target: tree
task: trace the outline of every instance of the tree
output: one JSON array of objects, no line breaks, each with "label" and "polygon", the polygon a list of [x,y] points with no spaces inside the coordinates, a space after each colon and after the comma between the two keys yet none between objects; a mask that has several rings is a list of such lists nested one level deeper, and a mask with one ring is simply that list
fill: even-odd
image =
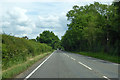
[{"label": "tree", "polygon": [[36,40],[41,43],[45,43],[52,47],[53,49],[57,49],[58,48],[60,44],[59,43],[60,41],[58,37],[51,31],[52,32],[48,31],[44,31],[39,35],[41,36],[37,36]]},{"label": "tree", "polygon": [[[119,42],[118,38],[119,38],[118,34],[120,34],[119,22],[120,18],[119,17],[120,12],[118,3],[113,3],[115,4],[109,5],[101,4],[97,2],[96,2],[93,4],[82,6],[76,6],[78,5],[73,6],[73,9],[69,11],[68,12],[66,16],[67,16],[67,20],[71,22],[68,25],[67,23],[68,29],[65,34],[62,38],[61,42],[65,50],[75,50],[86,51],[99,52],[103,52],[110,53],[114,55],[118,54],[118,48],[117,44],[120,44],[117,42]],[[116,21],[117,19],[118,21]]]},{"label": "tree", "polygon": [[26,36],[22,37],[22,38],[26,39],[30,39]]}]

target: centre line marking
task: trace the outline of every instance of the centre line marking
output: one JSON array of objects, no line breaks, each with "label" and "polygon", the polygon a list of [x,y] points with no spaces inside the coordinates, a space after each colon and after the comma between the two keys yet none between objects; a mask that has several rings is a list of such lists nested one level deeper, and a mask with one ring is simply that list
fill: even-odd
[{"label": "centre line marking", "polygon": [[25,78],[24,80],[26,80],[34,73],[36,73],[34,72],[38,70],[38,68],[39,68],[51,57],[54,53],[54,52],[48,57],[36,68],[26,77]]},{"label": "centre line marking", "polygon": [[84,64],[80,62],[77,62],[90,70],[91,70],[93,69]]},{"label": "centre line marking", "polygon": [[108,77],[104,76],[102,77],[105,78],[108,80],[110,80]]},{"label": "centre line marking", "polygon": [[77,60],[75,59],[71,57],[72,60]]},{"label": "centre line marking", "polygon": [[69,55],[66,56],[69,57]]}]

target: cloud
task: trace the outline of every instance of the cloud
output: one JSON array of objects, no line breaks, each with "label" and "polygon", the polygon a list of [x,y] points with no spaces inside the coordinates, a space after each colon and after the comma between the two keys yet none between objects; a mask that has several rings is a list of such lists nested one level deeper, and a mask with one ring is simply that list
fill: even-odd
[{"label": "cloud", "polygon": [[[96,1],[105,2],[113,1],[114,0],[17,0],[17,2],[91,2],[92,1],[92,2]],[[3,2],[16,2],[16,0],[3,0]],[[120,0],[116,0],[118,1]]]},{"label": "cloud", "polygon": [[20,26],[19,25],[15,28],[19,31],[22,31],[26,33],[32,33],[32,29],[28,27]]},{"label": "cloud", "polygon": [[32,31],[36,26],[35,25],[31,20],[26,14],[27,10],[17,7],[13,7],[15,8],[11,8],[10,10],[8,9],[6,10],[3,17],[2,18],[2,24],[1,25],[3,29],[4,32],[5,30],[5,33],[12,33],[16,35],[20,35],[21,37],[25,35],[24,34],[28,35],[32,33]]},{"label": "cloud", "polygon": [[2,18],[2,24],[1,24],[3,28],[3,31],[8,34],[12,33],[14,35],[19,37],[28,36],[30,38],[35,38],[41,33],[45,30],[49,30],[52,31],[61,38],[62,34],[63,36],[65,31],[66,31],[67,27],[66,28],[67,20],[65,16],[67,14],[63,13],[57,14],[41,15],[38,15],[36,19],[36,20],[33,21],[26,13],[28,12],[27,10],[19,7],[14,7],[10,9],[6,9],[5,13],[4,11],[4,16]]},{"label": "cloud", "polygon": [[39,26],[51,27],[52,28],[56,26],[57,28],[59,26],[58,22],[59,24],[59,17],[58,16],[48,15],[47,17],[39,16],[38,15],[39,21],[38,19],[39,22]]},{"label": "cloud", "polygon": [[60,14],[56,14],[44,16],[38,16],[38,18],[37,27],[43,31],[44,30],[48,30],[52,31],[57,35],[58,35],[60,39],[62,35],[63,36],[65,32],[67,29],[67,20],[65,15],[67,15],[62,13]]}]

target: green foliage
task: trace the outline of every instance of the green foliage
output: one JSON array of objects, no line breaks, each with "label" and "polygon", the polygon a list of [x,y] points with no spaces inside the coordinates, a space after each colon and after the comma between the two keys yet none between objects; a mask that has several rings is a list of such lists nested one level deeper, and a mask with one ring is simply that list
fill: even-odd
[{"label": "green foliage", "polygon": [[2,74],[2,79],[5,80],[7,79],[5,78],[12,78],[17,75],[24,71],[36,62],[41,59],[47,55],[51,53],[52,52],[46,52],[48,53],[44,53],[44,54],[33,57],[32,56],[32,60],[28,59],[28,60],[20,64],[13,66],[9,69],[5,70]]},{"label": "green foliage", "polygon": [[68,12],[66,16],[67,16],[68,21],[70,21],[70,24],[66,24],[68,25],[68,29],[65,34],[62,38],[61,42],[63,47],[66,49],[64,50],[73,51],[85,51],[98,52],[102,52],[109,53],[111,55],[118,55],[120,53],[118,49],[118,46],[120,46],[120,41],[119,43],[120,35],[120,27],[119,29],[120,23],[118,22],[119,20],[120,21],[119,14],[120,5],[119,7],[118,3],[113,3],[115,4],[109,5],[101,4],[97,2],[93,3],[95,4],[92,4],[84,6],[76,6],[78,5],[73,6],[73,9]]},{"label": "green foliage", "polygon": [[[118,56],[113,56],[106,53],[99,53],[87,52],[79,52],[73,51],[73,53],[82,54],[80,55],[90,56],[95,58],[99,58],[100,59],[109,61],[117,63],[120,63],[120,57]],[[106,56],[107,56],[107,57],[106,58]]]},{"label": "green foliage", "polygon": [[45,43],[52,47],[54,49],[56,49],[60,47],[60,41],[58,37],[51,31],[52,32],[48,31],[44,31],[44,32],[40,34],[41,35],[36,37],[38,38],[36,38],[38,42],[43,43]]},{"label": "green foliage", "polygon": [[9,67],[13,66],[14,65],[19,64],[25,61],[26,61],[27,57],[32,56],[33,56],[33,57],[46,52],[51,51],[52,51],[52,48],[51,47],[46,45],[47,44],[40,43],[30,40],[29,40],[22,38],[12,36],[4,34],[2,34],[2,64],[3,70],[8,68]]}]

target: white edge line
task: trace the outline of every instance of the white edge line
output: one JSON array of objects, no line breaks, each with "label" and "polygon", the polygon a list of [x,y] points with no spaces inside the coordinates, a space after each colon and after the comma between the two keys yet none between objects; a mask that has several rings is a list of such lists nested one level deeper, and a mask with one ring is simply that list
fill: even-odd
[{"label": "white edge line", "polygon": [[114,65],[118,65],[119,64],[113,63]]},{"label": "white edge line", "polygon": [[84,64],[80,62],[77,63],[79,63],[90,70],[91,70],[93,69]]},{"label": "white edge line", "polygon": [[104,76],[102,77],[105,78],[108,80],[110,80],[108,77]]},{"label": "white edge line", "polygon": [[45,63],[53,54],[54,52],[48,57],[36,68],[26,77],[25,78],[24,80],[27,80],[33,73]]}]

